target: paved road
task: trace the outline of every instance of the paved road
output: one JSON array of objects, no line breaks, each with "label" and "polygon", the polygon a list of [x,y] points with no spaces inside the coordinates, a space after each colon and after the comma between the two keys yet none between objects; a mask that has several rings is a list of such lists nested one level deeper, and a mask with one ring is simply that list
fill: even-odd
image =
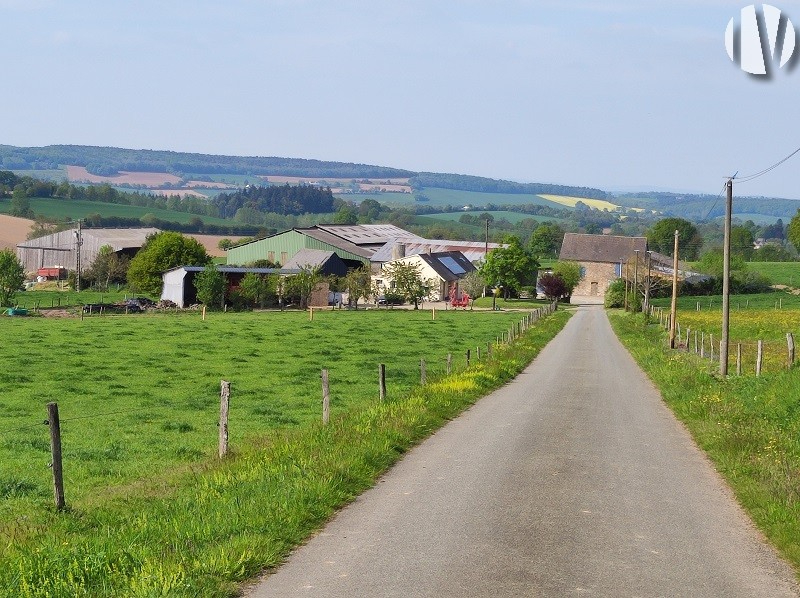
[{"label": "paved road", "polygon": [[613,335],[602,307],[580,307],[565,329],[517,380],[483,400],[410,453],[381,482],[338,515],[320,534],[296,552],[282,568],[247,591],[250,598],[309,596],[332,598],[387,597],[654,596],[800,596],[793,574],[763,542],[703,454],[660,401],[658,393]]}]

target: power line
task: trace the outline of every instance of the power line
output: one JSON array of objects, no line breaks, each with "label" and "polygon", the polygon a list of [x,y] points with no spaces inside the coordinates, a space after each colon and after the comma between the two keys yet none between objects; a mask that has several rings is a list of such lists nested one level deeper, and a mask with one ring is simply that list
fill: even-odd
[{"label": "power line", "polygon": [[735,175],[731,178],[736,180],[739,183],[748,182],[766,174],[773,170],[800,152],[800,147],[799,147],[787,156],[767,168],[763,170],[746,176],[738,177]]}]

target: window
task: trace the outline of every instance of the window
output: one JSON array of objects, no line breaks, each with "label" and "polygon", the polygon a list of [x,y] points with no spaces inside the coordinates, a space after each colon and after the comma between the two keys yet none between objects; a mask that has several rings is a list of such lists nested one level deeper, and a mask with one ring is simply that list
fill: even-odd
[{"label": "window", "polygon": [[288,260],[288,253],[286,252],[281,252],[281,264],[285,264]]},{"label": "window", "polygon": [[268,260],[274,263],[275,259],[275,252],[273,251],[269,251],[268,254]]}]

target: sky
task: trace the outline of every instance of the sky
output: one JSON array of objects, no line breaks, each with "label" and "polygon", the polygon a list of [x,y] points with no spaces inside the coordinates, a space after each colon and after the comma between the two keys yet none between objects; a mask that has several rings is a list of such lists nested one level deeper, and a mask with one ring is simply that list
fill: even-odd
[{"label": "sky", "polygon": [[[113,0],[0,0],[2,87],[0,93],[0,144],[23,146],[77,144],[232,155],[294,157],[382,165],[418,171],[449,172],[520,181],[596,187],[609,191],[662,190],[718,194],[728,176],[758,173],[800,147],[800,68],[778,68],[769,81],[746,74],[725,53],[725,28],[732,17],[738,24],[744,3],[718,0],[569,0],[261,0]],[[750,182],[734,183],[734,194],[800,199],[800,153],[771,172]],[[800,56],[800,5],[774,4],[795,21]]]}]

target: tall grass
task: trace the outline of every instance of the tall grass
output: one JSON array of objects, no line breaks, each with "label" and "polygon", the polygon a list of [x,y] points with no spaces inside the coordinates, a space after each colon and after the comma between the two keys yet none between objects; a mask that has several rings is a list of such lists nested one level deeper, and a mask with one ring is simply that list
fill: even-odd
[{"label": "tall grass", "polygon": [[[137,378],[150,371],[150,396],[143,402],[159,411],[159,421],[172,421],[169,431],[151,424],[131,437],[121,425],[109,436],[85,445],[85,450],[99,451],[87,460],[89,470],[102,459],[106,468],[117,462],[124,471],[124,456],[137,441],[154,454],[175,453],[174,437],[198,435],[201,456],[157,468],[152,460],[136,475],[125,474],[116,486],[74,493],[68,511],[60,514],[42,507],[5,514],[0,547],[0,587],[6,596],[233,596],[239,582],[281,562],[291,548],[320,526],[339,508],[370,486],[379,475],[413,445],[490,390],[512,379],[563,326],[570,315],[562,311],[546,318],[513,344],[495,346],[491,360],[474,361],[468,370],[462,361],[452,375],[429,365],[427,386],[418,386],[418,358],[423,355],[431,365],[455,348],[474,348],[478,337],[503,330],[521,314],[452,312],[436,315],[397,310],[393,313],[320,313],[309,323],[306,314],[246,315],[200,323],[199,318],[139,318],[135,332],[123,318],[90,321],[92,337],[111,330],[134,333],[145,347],[132,356],[121,377]],[[238,421],[231,420],[234,454],[223,462],[213,458],[213,412],[214,394],[222,371],[234,378],[233,414],[238,408]],[[330,365],[335,407],[330,426],[319,424],[318,369],[321,361]],[[377,371],[374,364],[386,361],[390,374],[411,361],[415,367],[391,388],[387,402],[377,402]],[[314,364],[292,374],[271,372],[268,364],[289,359],[290,354]],[[258,386],[242,373],[253,368],[275,384]],[[70,423],[89,422],[80,435],[95,437],[102,421],[76,419]],[[164,347],[189,353],[174,365]],[[265,427],[264,422],[283,415],[297,421]],[[242,355],[238,334],[250,337],[250,353]],[[288,393],[305,397],[296,408],[289,408]],[[373,389],[364,394],[356,384],[364,375]],[[238,349],[238,359],[215,347],[214,343]],[[26,492],[26,479],[6,493]],[[45,458],[46,445],[36,447],[39,462]],[[97,388],[99,380],[84,379],[84,387]],[[171,322],[181,323],[180,341],[171,337],[178,332]],[[143,360],[150,364],[143,372],[134,365]],[[277,346],[267,341],[282,330]],[[20,401],[17,414],[27,411],[26,401]],[[133,415],[123,420],[127,427],[136,424]],[[66,400],[72,404],[81,412],[84,403]],[[172,370],[159,374],[159,362]],[[97,409],[103,404],[87,403],[86,408]]]},{"label": "tall grass", "polygon": [[718,471],[725,477],[741,503],[761,530],[795,568],[800,571],[800,376],[796,367],[762,375],[732,376],[722,379],[703,367],[696,356],[666,349],[666,333],[656,325],[647,323],[643,316],[614,313],[610,317],[615,331],[637,361],[659,388],[665,401],[687,426],[697,442],[713,461]]}]

